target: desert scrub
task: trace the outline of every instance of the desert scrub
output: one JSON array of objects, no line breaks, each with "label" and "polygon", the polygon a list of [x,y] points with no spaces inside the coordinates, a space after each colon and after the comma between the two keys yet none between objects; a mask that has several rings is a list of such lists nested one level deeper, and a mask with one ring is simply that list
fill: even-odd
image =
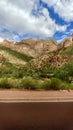
[{"label": "desert scrub", "polygon": [[21,88],[29,90],[37,90],[41,88],[41,83],[37,80],[30,77],[25,77],[27,78],[23,78],[21,81]]},{"label": "desert scrub", "polygon": [[8,89],[13,87],[11,83],[9,82],[8,78],[0,78],[0,88],[4,88]]},{"label": "desert scrub", "polygon": [[8,79],[9,84],[13,87],[11,88],[20,89],[21,79],[9,78]]},{"label": "desert scrub", "polygon": [[4,89],[17,88],[17,89],[20,88],[20,80],[11,78],[5,78],[7,77],[3,78],[0,78],[0,88]]},{"label": "desert scrub", "polygon": [[46,90],[50,90],[51,88],[50,89],[51,85],[51,80],[45,80],[42,85],[42,89]]},{"label": "desert scrub", "polygon": [[55,90],[65,89],[60,85],[62,85],[62,81],[61,80],[56,78],[52,78],[51,81],[50,89]]},{"label": "desert scrub", "polygon": [[51,78],[53,79],[48,79],[43,82],[43,89],[46,90],[59,90],[62,89],[60,90],[67,89],[68,89],[68,84],[67,84],[63,82],[59,79],[55,78]]},{"label": "desert scrub", "polygon": [[67,84],[68,91],[69,90],[73,90],[73,84],[69,84],[71,83]]},{"label": "desert scrub", "polygon": [[55,77],[67,82],[69,82],[69,77],[73,77],[73,62],[68,62],[68,63],[64,65],[64,67],[59,70],[56,71],[55,76]]}]

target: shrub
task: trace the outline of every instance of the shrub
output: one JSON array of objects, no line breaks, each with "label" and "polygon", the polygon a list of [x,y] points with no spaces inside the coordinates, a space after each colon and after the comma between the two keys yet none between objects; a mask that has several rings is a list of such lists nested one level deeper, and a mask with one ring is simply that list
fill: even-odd
[{"label": "shrub", "polygon": [[29,90],[33,90],[40,89],[40,82],[39,84],[38,80],[36,80],[30,77],[25,77],[27,78],[23,78],[21,81],[21,88],[28,89]]},{"label": "shrub", "polygon": [[69,89],[73,90],[73,84],[68,84],[68,89]]},{"label": "shrub", "polygon": [[51,80],[45,80],[43,83],[42,88],[46,90],[49,90],[51,85]]},{"label": "shrub", "polygon": [[54,90],[58,90],[61,89],[61,85],[62,81],[56,78],[52,78],[54,79],[51,79],[51,82],[50,89]]},{"label": "shrub", "polygon": [[68,89],[68,84],[63,82],[59,79],[55,78],[50,79],[52,80],[45,80],[43,83],[43,84],[42,88],[46,90],[59,90],[62,89],[60,90],[67,89]]},{"label": "shrub", "polygon": [[69,82],[69,77],[73,77],[73,62],[68,62],[68,63],[64,65],[64,67],[57,71],[56,70],[55,77],[56,77],[66,81]]},{"label": "shrub", "polygon": [[60,85],[60,89],[63,90],[69,89],[69,87],[67,83],[63,83],[63,81]]},{"label": "shrub", "polygon": [[0,88],[6,88],[7,89],[12,88],[12,84],[10,83],[9,82],[8,78],[1,78],[0,81]]},{"label": "shrub", "polygon": [[13,87],[11,88],[20,89],[21,79],[18,79],[8,78],[9,84]]}]

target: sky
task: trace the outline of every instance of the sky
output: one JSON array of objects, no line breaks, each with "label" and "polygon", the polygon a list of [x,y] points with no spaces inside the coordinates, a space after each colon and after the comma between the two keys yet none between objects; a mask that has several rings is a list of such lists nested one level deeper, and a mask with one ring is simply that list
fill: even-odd
[{"label": "sky", "polygon": [[0,41],[2,41],[5,39],[12,41],[17,42],[24,39],[31,38],[49,39],[52,38],[57,40],[57,42],[61,42],[64,38],[69,37],[73,32],[73,0],[0,0]]}]

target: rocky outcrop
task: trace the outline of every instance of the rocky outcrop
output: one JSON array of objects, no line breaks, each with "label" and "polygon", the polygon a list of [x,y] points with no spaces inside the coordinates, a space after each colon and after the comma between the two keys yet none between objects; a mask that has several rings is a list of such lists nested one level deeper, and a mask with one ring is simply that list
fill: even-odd
[{"label": "rocky outcrop", "polygon": [[24,40],[16,44],[16,45],[20,47],[20,50],[25,52],[27,55],[27,53],[35,57],[40,55],[44,53],[47,53],[52,51],[57,50],[57,42],[53,40],[48,40],[34,39],[26,39],[28,40]]},{"label": "rocky outcrop", "polygon": [[30,38],[30,39],[23,40],[14,44],[15,43],[5,40],[1,43],[1,44],[12,49],[25,54],[29,56],[36,57],[41,55],[44,54],[55,51],[60,50],[64,48],[66,48],[71,45],[73,44],[73,35],[70,36],[72,37],[64,39],[60,44],[56,44],[58,43],[56,41],[52,39],[46,40]]},{"label": "rocky outcrop", "polygon": [[46,54],[45,54],[37,58],[30,61],[28,65],[27,63],[28,70],[30,68],[35,68],[39,69],[48,67],[51,68],[59,69],[65,65],[69,60],[69,57],[67,56],[62,56],[58,54],[59,55],[55,55],[52,53],[48,54],[50,53]]},{"label": "rocky outcrop", "polygon": [[73,44],[73,34],[68,38],[64,39],[58,46],[58,50],[65,48],[66,48],[71,45]]},{"label": "rocky outcrop", "polygon": [[54,67],[58,69],[59,69],[65,64],[68,62],[69,58],[68,56],[63,56],[63,57],[59,55],[57,55],[53,57],[50,62],[52,67]]}]

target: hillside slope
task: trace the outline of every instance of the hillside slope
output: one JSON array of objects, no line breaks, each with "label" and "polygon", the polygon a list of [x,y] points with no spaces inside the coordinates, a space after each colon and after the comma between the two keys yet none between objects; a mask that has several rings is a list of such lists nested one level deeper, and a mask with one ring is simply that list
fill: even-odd
[{"label": "hillside slope", "polygon": [[6,58],[8,62],[15,64],[24,64],[30,60],[32,59],[32,57],[26,56],[26,55],[11,49],[5,46],[0,45],[0,55],[1,55]]},{"label": "hillside slope", "polygon": [[[11,42],[5,40],[4,42],[0,44],[0,81],[1,87],[5,87],[9,88],[13,86],[17,88],[18,85],[19,89],[21,85],[21,88],[29,89],[67,89],[67,87],[73,89],[73,86],[70,86],[71,81],[73,81],[73,40],[73,36],[69,37],[71,38],[65,39],[60,44],[56,44],[55,40],[44,40],[30,39],[24,40],[20,42],[15,44]],[[32,55],[33,57],[29,56]],[[15,79],[15,83],[14,81]]]}]

